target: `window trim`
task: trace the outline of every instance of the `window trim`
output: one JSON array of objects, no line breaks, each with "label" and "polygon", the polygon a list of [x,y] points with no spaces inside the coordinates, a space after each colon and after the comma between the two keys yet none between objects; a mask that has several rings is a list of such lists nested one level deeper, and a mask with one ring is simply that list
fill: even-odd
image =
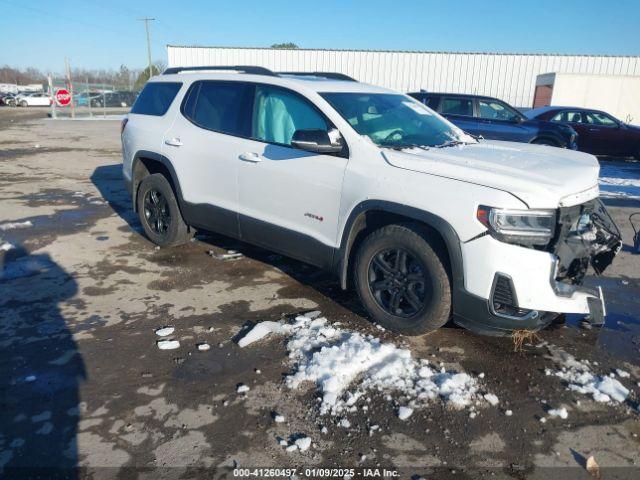
[{"label": "window trim", "polygon": [[328,117],[312,100],[298,92],[287,87],[263,82],[255,82],[243,80],[230,80],[200,79],[192,82],[182,100],[180,107],[180,114],[188,121],[198,128],[208,131],[220,134],[271,145],[292,149],[292,150],[313,153],[290,145],[258,139],[251,136],[247,136],[215,130],[198,124],[185,114],[184,107],[191,95],[195,85],[198,85],[198,89],[197,96],[200,92],[200,87],[204,82],[217,83],[230,83],[230,82],[247,85],[252,88],[252,92],[251,99],[248,106],[250,111],[251,121],[251,126],[253,123],[253,116],[256,90],[258,86],[264,86],[279,89],[297,96],[309,104],[325,121],[331,130],[333,128],[338,130],[343,141],[344,146],[342,151],[337,153],[323,153],[318,155],[324,155],[341,157],[346,159],[350,158],[350,150],[346,139],[337,127]]}]

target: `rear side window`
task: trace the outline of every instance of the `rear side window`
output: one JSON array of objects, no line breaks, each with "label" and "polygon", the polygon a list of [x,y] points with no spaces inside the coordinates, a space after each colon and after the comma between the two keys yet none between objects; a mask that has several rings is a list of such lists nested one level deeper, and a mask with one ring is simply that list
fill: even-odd
[{"label": "rear side window", "polygon": [[182,108],[183,115],[198,126],[209,130],[232,135],[248,137],[250,132],[250,113],[249,106],[252,99],[253,86],[244,82],[206,81],[198,81],[193,84],[186,96]]},{"label": "rear side window", "polygon": [[151,82],[146,84],[137,99],[132,108],[131,113],[138,114],[158,116],[162,116],[166,113],[183,83],[175,82]]},{"label": "rear side window", "polygon": [[473,110],[472,103],[471,99],[461,98],[443,98],[441,104],[440,113],[447,114],[469,116],[473,116]]},{"label": "rear side window", "polygon": [[437,111],[440,98],[438,97],[426,97],[423,99],[423,103],[433,110]]}]

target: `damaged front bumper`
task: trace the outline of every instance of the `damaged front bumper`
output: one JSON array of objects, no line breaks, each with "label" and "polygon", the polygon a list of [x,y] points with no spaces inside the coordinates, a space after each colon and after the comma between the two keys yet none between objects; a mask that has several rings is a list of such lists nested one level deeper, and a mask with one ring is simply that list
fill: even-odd
[{"label": "damaged front bumper", "polygon": [[582,284],[590,265],[598,275],[602,273],[611,263],[621,247],[621,239],[619,231],[600,200],[595,199],[576,206],[560,208],[555,236],[549,247],[542,249],[533,249],[501,242],[488,235],[462,245],[465,268],[465,286],[454,290],[454,314],[458,317],[456,322],[477,332],[493,334],[505,334],[518,329],[540,329],[552,321],[558,313],[571,313],[589,315],[594,323],[602,322],[606,313],[602,290],[586,288]]}]

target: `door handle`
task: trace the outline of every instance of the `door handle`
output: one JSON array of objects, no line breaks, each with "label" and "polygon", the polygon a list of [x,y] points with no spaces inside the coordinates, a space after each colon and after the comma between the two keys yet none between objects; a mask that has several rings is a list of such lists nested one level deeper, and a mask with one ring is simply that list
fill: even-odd
[{"label": "door handle", "polygon": [[239,159],[245,161],[254,163],[261,162],[262,158],[257,153],[253,152],[246,152],[239,155]]},{"label": "door handle", "polygon": [[176,137],[174,138],[165,140],[164,142],[166,145],[178,147],[183,145],[183,144],[180,139],[181,138]]}]

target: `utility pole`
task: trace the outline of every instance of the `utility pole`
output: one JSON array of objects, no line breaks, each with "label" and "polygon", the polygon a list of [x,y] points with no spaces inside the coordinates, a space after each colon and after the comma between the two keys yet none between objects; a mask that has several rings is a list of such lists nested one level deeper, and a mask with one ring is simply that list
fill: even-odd
[{"label": "utility pole", "polygon": [[149,21],[154,21],[155,18],[144,17],[137,20],[144,21],[145,25],[147,41],[148,60],[149,72],[149,78],[151,77],[153,72],[152,65],[151,45],[150,38],[149,25]]},{"label": "utility pole", "polygon": [[69,91],[71,98],[70,106],[71,110],[71,118],[75,118],[75,110],[73,92],[73,86],[71,76],[71,72],[68,58],[66,56],[65,58],[65,66],[68,85]]}]

